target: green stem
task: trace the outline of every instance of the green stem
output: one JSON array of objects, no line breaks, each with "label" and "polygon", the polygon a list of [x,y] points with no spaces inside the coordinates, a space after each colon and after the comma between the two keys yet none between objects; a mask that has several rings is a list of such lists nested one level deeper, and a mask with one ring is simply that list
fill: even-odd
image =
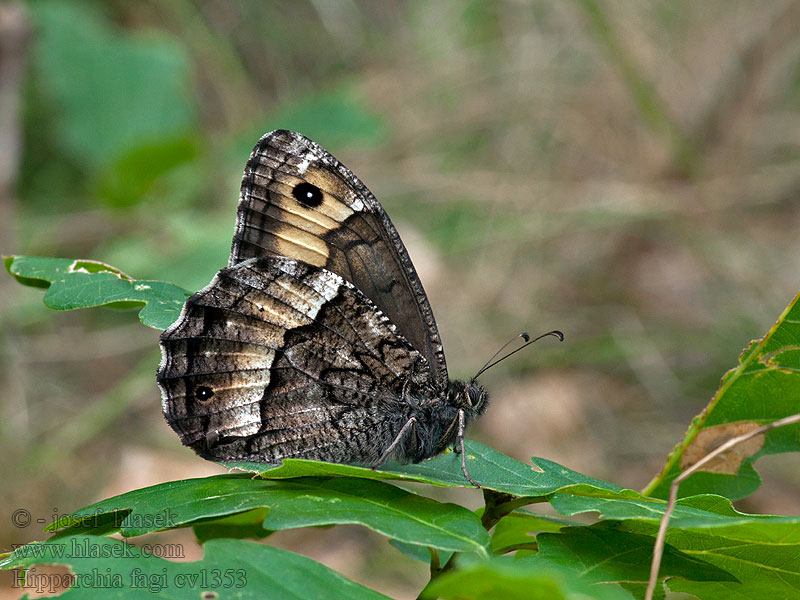
[{"label": "green stem", "polygon": [[[517,497],[510,494],[498,492],[484,488],[483,493],[485,506],[481,521],[483,527],[488,531],[505,516],[520,507],[535,503],[546,502],[547,498],[543,496],[537,497]],[[460,553],[453,553],[443,567],[439,568],[439,556],[435,549],[429,548],[431,555],[431,578],[428,585],[443,574],[453,569],[457,561],[457,557]],[[425,595],[426,587],[420,593],[417,600],[433,600]],[[536,548],[536,543],[519,546],[527,549]],[[509,551],[504,549],[503,553]]]}]

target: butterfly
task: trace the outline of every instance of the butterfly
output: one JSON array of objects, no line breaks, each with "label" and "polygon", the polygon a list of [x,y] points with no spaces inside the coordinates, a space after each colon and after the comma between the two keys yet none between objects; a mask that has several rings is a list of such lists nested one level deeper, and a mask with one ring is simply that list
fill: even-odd
[{"label": "butterfly", "polygon": [[348,169],[318,144],[296,132],[278,129],[261,137],[245,166],[229,263],[207,286],[187,299],[180,318],[160,336],[162,359],[157,375],[164,417],[185,445],[209,460],[277,463],[287,457],[376,466],[390,458],[406,463],[423,461],[453,447],[461,452],[463,475],[475,486],[466,469],[463,439],[466,427],[486,411],[489,393],[474,381],[450,381],[438,329],[425,291],[394,225],[369,189]]}]

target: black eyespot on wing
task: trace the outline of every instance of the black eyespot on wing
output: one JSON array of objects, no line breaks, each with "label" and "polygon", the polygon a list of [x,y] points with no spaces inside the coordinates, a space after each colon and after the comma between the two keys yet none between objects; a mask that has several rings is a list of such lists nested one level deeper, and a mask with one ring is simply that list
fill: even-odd
[{"label": "black eyespot on wing", "polygon": [[293,188],[292,193],[295,199],[303,205],[311,208],[315,208],[322,204],[323,199],[323,195],[320,189],[312,184],[307,182],[301,182]]},{"label": "black eyespot on wing", "polygon": [[201,402],[209,401],[214,395],[214,391],[210,387],[206,386],[198,386],[195,390],[194,394],[196,399]]}]

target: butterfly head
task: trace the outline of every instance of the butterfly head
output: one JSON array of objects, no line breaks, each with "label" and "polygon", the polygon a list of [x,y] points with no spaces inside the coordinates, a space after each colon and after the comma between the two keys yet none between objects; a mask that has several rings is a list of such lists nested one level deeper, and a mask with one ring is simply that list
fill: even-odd
[{"label": "butterfly head", "polygon": [[473,381],[464,382],[463,381],[451,382],[450,391],[451,405],[456,409],[463,410],[469,421],[473,420],[482,415],[486,410],[488,406],[489,396],[487,390]]}]

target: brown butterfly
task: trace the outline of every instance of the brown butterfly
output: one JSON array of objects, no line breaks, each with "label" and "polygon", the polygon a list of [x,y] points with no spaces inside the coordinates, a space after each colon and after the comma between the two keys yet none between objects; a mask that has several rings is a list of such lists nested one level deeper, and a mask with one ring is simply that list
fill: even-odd
[{"label": "brown butterfly", "polygon": [[487,409],[488,392],[474,381],[450,381],[437,327],[426,294],[394,225],[373,195],[355,175],[319,145],[294,131],[276,130],[260,138],[245,168],[229,265],[203,289],[189,298],[178,321],[161,335],[162,360],[157,377],[161,391],[164,417],[186,445],[208,460],[278,462],[284,458],[302,458],[377,466],[390,457],[403,462],[417,462],[436,455],[453,445],[462,452],[462,468],[469,482],[463,451],[464,429]]}]

